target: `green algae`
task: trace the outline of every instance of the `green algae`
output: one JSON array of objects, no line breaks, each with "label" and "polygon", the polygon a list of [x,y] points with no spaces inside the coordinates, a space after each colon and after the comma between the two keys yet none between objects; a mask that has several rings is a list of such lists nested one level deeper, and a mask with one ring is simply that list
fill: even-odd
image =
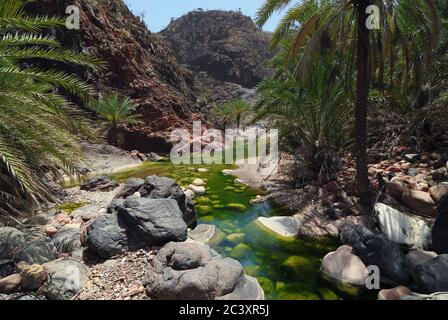
[{"label": "green algae", "polygon": [[[144,178],[149,175],[170,176],[177,180],[180,185],[185,187],[196,178],[200,178],[207,182],[207,195],[195,198],[196,207],[199,217],[199,223],[212,223],[222,230],[226,238],[214,247],[216,251],[225,256],[234,258],[241,262],[246,274],[257,278],[263,288],[268,299],[303,300],[335,300],[343,298],[353,299],[355,297],[339,290],[330,283],[322,278],[319,271],[322,258],[329,252],[335,250],[339,244],[338,240],[334,238],[323,238],[318,241],[279,237],[277,234],[254,221],[260,216],[288,215],[282,208],[273,208],[265,204],[248,205],[252,199],[264,192],[235,182],[235,176],[221,174],[222,170],[227,169],[234,170],[235,166],[223,165],[174,165],[167,161],[154,163],[144,163],[139,167],[110,175],[114,179],[122,182],[131,177]],[[196,172],[197,168],[207,168],[207,172]]]}]

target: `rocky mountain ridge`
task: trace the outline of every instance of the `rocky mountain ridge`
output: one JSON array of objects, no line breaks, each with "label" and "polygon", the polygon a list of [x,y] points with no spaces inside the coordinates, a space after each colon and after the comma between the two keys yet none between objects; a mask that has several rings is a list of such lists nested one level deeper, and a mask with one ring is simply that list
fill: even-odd
[{"label": "rocky mountain ridge", "polygon": [[201,117],[191,111],[196,99],[192,75],[188,70],[179,65],[169,48],[158,36],[150,32],[142,21],[131,12],[122,0],[41,0],[30,6],[30,11],[49,15],[64,16],[67,5],[76,5],[80,10],[80,30],[57,30],[56,35],[63,46],[71,48],[97,56],[108,64],[105,72],[92,72],[79,69],[73,70],[94,85],[96,90],[101,93],[114,91],[130,97],[138,104],[143,119],[143,123],[132,128],[125,134],[126,149],[138,149],[144,152],[155,151],[166,152],[170,147],[167,141],[169,133],[173,128],[187,128],[191,126],[192,120]]},{"label": "rocky mountain ridge", "polygon": [[244,15],[240,12],[215,10],[206,11],[195,10],[173,21],[159,33],[169,42],[178,62],[184,64],[190,69],[196,72],[204,71],[215,80],[238,84],[246,88],[253,88],[263,79],[270,75],[271,71],[263,64],[274,55],[269,49],[270,34],[258,29],[250,17]]}]

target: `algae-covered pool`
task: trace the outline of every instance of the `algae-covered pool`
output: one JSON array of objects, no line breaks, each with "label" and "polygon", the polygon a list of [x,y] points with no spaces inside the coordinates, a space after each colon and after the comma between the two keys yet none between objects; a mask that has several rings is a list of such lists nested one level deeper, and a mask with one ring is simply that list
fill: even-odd
[{"label": "algae-covered pool", "polygon": [[[227,165],[174,165],[168,161],[154,163],[148,162],[137,168],[110,175],[113,179],[124,181],[131,177],[138,177],[143,178],[154,174],[173,178],[183,187],[187,187],[194,179],[200,178],[206,181],[206,195],[194,199],[199,216],[199,223],[216,225],[224,234],[220,243],[214,246],[215,250],[225,256],[233,257],[242,263],[246,274],[256,277],[263,288],[268,299],[295,300],[303,300],[340,299],[348,297],[320,277],[319,270],[322,258],[329,252],[334,250],[338,244],[337,240],[328,238],[321,241],[312,241],[296,239],[279,238],[254,221],[260,216],[287,215],[280,209],[270,208],[268,204],[251,205],[250,200],[255,198],[259,192],[235,181],[235,176],[225,176],[220,172],[224,169],[233,169]],[[207,168],[208,172],[198,172],[197,168]]]}]

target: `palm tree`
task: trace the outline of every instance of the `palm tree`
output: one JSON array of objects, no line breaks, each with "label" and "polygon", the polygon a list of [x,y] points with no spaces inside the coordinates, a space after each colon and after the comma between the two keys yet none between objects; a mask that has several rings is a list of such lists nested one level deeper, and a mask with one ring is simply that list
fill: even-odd
[{"label": "palm tree", "polygon": [[121,100],[120,100],[117,93],[110,94],[103,99],[101,99],[92,103],[92,108],[104,119],[104,133],[112,144],[118,147],[123,143],[123,138],[120,134],[121,129],[128,124],[134,123],[138,121],[138,116],[131,113],[138,107],[127,97]]},{"label": "palm tree", "polygon": [[236,120],[237,130],[239,131],[241,127],[241,123],[243,118],[250,112],[250,105],[246,100],[242,99],[238,99],[230,103],[230,107],[231,111],[230,112]]},{"label": "palm tree", "polygon": [[[371,197],[367,166],[367,120],[369,91],[371,83],[370,79],[377,76],[383,82],[385,74],[385,61],[389,62],[389,87],[394,89],[394,76],[401,75],[403,86],[407,86],[412,66],[417,92],[421,89],[423,77],[427,76],[428,69],[423,66],[431,60],[431,53],[437,42],[439,23],[436,9],[432,0],[302,0],[291,6],[275,31],[272,40],[273,48],[286,36],[296,33],[290,49],[290,58],[295,58],[300,51],[301,59],[296,69],[296,77],[303,81],[314,57],[329,52],[336,53],[341,63],[346,65],[345,80],[347,88],[351,87],[353,71],[356,71],[356,87],[354,112],[353,151],[356,160],[357,186],[361,204],[371,206]],[[291,5],[292,0],[266,0],[265,4],[258,10],[256,21],[259,26],[263,26],[273,13]],[[366,25],[368,7],[374,4],[380,9],[379,30],[369,30]],[[398,56],[403,56],[402,63],[397,63]],[[403,70],[397,71],[401,66]]]},{"label": "palm tree", "polygon": [[[26,199],[33,203],[52,198],[48,186],[41,178],[43,174],[56,173],[56,168],[64,168],[68,174],[74,173],[75,161],[80,154],[78,139],[73,133],[88,132],[74,113],[72,105],[56,92],[61,87],[71,94],[86,100],[92,90],[88,85],[75,76],[56,69],[25,67],[30,65],[30,59],[36,59],[40,61],[50,60],[98,69],[102,65],[97,59],[61,48],[55,37],[42,34],[44,29],[65,26],[65,20],[43,16],[35,17],[28,16],[23,10],[24,5],[31,1],[19,0],[1,0],[0,5],[0,199],[0,212],[10,212]],[[28,64],[21,63],[25,58]]]}]

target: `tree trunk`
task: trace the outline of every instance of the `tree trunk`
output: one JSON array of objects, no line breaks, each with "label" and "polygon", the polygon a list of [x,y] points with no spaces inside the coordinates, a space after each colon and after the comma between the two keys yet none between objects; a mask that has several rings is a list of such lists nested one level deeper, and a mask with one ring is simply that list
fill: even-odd
[{"label": "tree trunk", "polygon": [[366,26],[366,22],[367,18],[366,9],[370,2],[369,0],[356,0],[357,20],[357,74],[356,101],[354,113],[354,146],[353,150],[356,162],[356,170],[357,174],[356,179],[358,194],[360,198],[360,203],[365,206],[371,206],[370,188],[370,184],[368,176],[367,159],[367,124],[368,102],[368,96],[370,83],[369,78],[368,66],[369,60],[369,30]]}]

